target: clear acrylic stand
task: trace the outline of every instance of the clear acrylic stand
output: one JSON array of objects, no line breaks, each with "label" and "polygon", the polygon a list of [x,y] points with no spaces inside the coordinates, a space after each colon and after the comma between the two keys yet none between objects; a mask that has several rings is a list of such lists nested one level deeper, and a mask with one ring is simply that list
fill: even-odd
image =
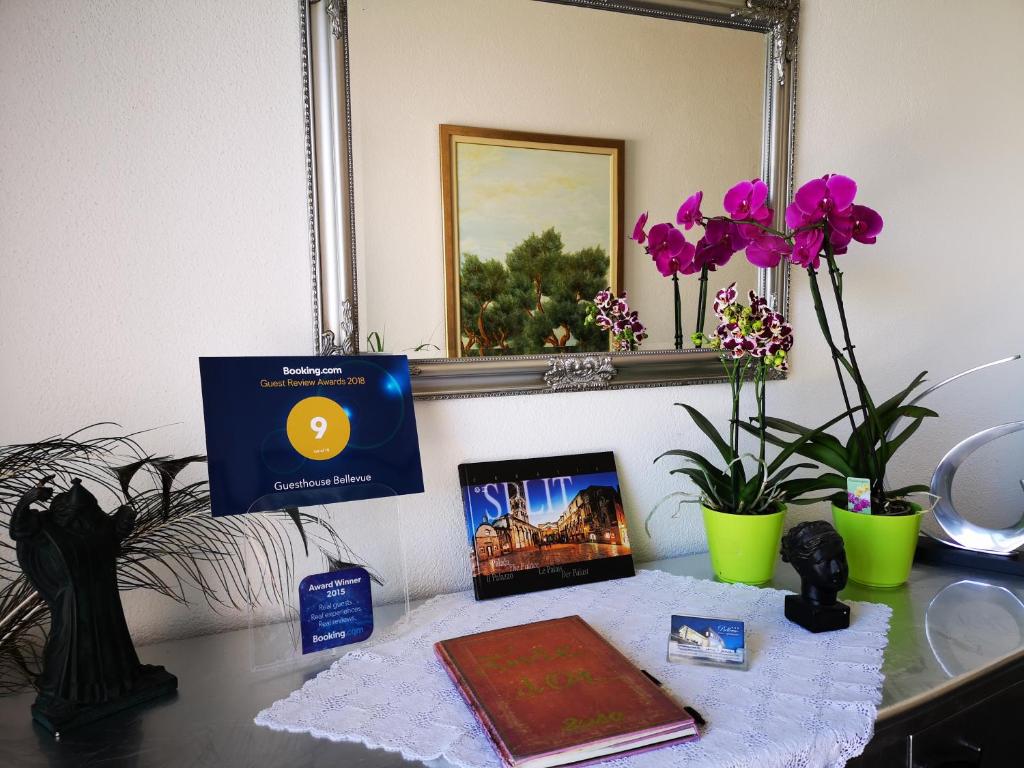
[{"label": "clear acrylic stand", "polygon": [[[405,532],[398,495],[386,485],[363,484],[347,489],[332,488],[342,494],[342,501],[316,507],[284,508],[274,512],[251,512],[246,514],[263,516],[262,525],[248,527],[244,568],[248,591],[251,668],[255,671],[281,669],[315,658],[329,661],[371,640],[373,635],[406,620],[410,607]],[[331,639],[339,645],[312,653],[303,643],[300,606],[300,586],[308,596],[311,589],[332,588],[332,573],[340,585],[352,584],[357,566],[367,571],[372,605],[373,634],[355,642]],[[331,618],[357,608],[344,608],[353,601],[343,594],[327,607],[337,609],[308,615],[328,617],[323,621],[335,634],[345,631],[345,619]],[[274,507],[274,494],[255,501],[251,508]]]}]

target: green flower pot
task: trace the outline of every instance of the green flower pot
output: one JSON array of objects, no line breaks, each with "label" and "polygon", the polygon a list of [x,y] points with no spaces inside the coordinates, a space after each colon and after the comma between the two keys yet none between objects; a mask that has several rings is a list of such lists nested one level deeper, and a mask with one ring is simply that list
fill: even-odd
[{"label": "green flower pot", "polygon": [[719,512],[702,505],[703,517],[713,569],[717,578],[723,581],[750,584],[761,584],[771,580],[780,546],[785,507],[776,513],[767,515],[742,515]]},{"label": "green flower pot", "polygon": [[909,515],[893,516],[860,514],[832,505],[832,513],[836,529],[844,540],[850,579],[863,585],[888,588],[900,586],[907,581],[913,563],[923,512],[920,506],[914,505],[915,512]]}]

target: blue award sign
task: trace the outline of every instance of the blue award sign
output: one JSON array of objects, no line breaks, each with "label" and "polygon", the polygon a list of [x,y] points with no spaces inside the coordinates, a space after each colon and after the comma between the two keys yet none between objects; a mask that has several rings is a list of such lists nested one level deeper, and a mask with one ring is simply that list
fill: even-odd
[{"label": "blue award sign", "polygon": [[200,358],[212,511],[214,516],[273,510],[422,492],[423,484],[407,357],[395,355],[336,357],[256,357]]},{"label": "blue award sign", "polygon": [[355,567],[342,570],[308,576],[299,583],[299,601],[302,653],[307,654],[365,640],[373,633],[373,615],[371,601],[370,578],[366,569]]}]

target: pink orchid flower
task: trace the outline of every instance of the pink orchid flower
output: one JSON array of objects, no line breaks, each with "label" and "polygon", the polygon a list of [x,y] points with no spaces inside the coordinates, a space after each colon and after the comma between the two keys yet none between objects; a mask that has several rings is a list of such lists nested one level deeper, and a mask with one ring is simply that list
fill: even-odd
[{"label": "pink orchid flower", "polygon": [[706,266],[709,271],[714,271],[718,266],[723,266],[729,262],[733,253],[745,249],[749,241],[742,233],[739,226],[735,222],[719,218],[708,220],[705,230],[705,236],[698,241],[693,261],[694,270],[684,271],[684,274],[691,274],[702,269]]},{"label": "pink orchid flower", "polygon": [[811,216],[804,213],[796,202],[792,202],[787,207],[785,213],[785,220],[787,227],[791,230],[795,230],[809,225],[814,223]]},{"label": "pink orchid flower", "polygon": [[700,207],[702,202],[703,192],[698,191],[685,200],[678,210],[676,220],[678,224],[683,226],[686,231],[690,230],[694,225],[699,224],[703,216]]},{"label": "pink orchid flower", "polygon": [[790,256],[791,248],[785,239],[776,235],[761,235],[749,243],[746,250],[746,256],[749,262],[760,268],[774,268],[785,258]]},{"label": "pink orchid flower", "polygon": [[765,214],[768,191],[767,185],[760,178],[749,181],[741,181],[728,190],[723,201],[723,206],[728,214],[735,220],[750,219],[761,221]]},{"label": "pink orchid flower", "polygon": [[824,235],[821,229],[813,229],[800,232],[795,236],[793,249],[790,258],[793,264],[806,268],[818,269],[820,262],[820,254],[824,240]]},{"label": "pink orchid flower", "polygon": [[864,244],[875,244],[879,233],[883,227],[883,220],[877,212],[866,206],[856,204],[851,207],[850,222],[850,233],[853,239]]},{"label": "pink orchid flower", "polygon": [[687,242],[682,232],[669,223],[653,225],[648,236],[648,250],[660,273],[667,277],[681,271],[693,261],[695,248],[693,244]]},{"label": "pink orchid flower", "polygon": [[825,218],[831,222],[834,217],[845,215],[856,195],[857,185],[853,179],[839,174],[829,174],[819,179],[813,179],[798,189],[794,197],[794,203],[811,224]]},{"label": "pink orchid flower", "polygon": [[645,227],[649,216],[648,212],[644,212],[637,220],[630,239],[640,244],[643,244],[647,238]]}]

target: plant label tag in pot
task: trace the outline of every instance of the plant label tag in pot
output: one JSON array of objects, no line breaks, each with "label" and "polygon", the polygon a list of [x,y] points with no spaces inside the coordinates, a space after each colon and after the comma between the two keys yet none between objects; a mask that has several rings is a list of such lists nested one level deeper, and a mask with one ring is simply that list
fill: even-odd
[{"label": "plant label tag in pot", "polygon": [[299,600],[301,627],[302,653],[307,654],[366,640],[373,632],[373,615],[369,574],[364,568],[354,567],[341,570],[307,576],[299,583]]},{"label": "plant label tag in pot", "polygon": [[871,515],[871,499],[870,484],[869,480],[864,478],[847,477],[847,490],[848,510],[855,513],[867,514]]}]

